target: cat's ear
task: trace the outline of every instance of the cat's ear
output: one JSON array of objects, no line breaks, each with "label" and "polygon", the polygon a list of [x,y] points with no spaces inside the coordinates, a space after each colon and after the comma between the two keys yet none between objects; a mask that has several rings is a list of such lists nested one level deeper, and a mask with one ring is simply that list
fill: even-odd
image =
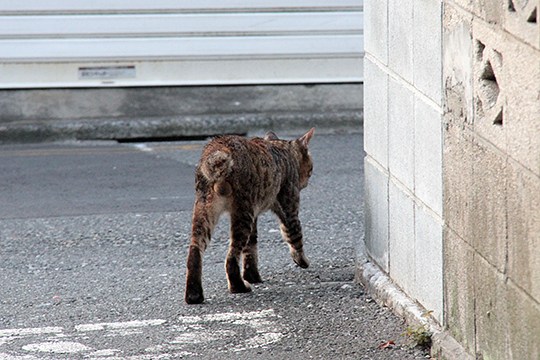
[{"label": "cat's ear", "polygon": [[309,131],[297,140],[299,142],[305,147],[307,148],[310,141],[314,134],[315,128],[311,128]]},{"label": "cat's ear", "polygon": [[274,133],[274,132],[270,131],[266,133],[264,137],[265,140],[279,140],[278,136]]}]

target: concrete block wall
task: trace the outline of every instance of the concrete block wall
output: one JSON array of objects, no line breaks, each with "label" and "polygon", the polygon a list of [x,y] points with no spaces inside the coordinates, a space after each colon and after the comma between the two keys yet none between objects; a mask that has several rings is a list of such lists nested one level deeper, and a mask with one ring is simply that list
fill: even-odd
[{"label": "concrete block wall", "polygon": [[365,2],[365,52],[365,87],[364,110],[366,188],[366,250],[371,259],[387,272],[396,284],[433,314],[434,318],[442,323],[443,315],[442,238],[443,234],[442,217],[442,100],[441,39],[442,2],[435,0],[411,1],[379,0]]},{"label": "concrete block wall", "polygon": [[379,0],[365,2],[365,86],[364,111],[366,188],[366,253],[406,294],[422,305],[473,358],[492,359],[540,359],[540,4],[540,0],[420,0],[414,1]]},{"label": "concrete block wall", "polygon": [[495,0],[474,1],[444,1],[443,36],[443,76],[445,101],[443,143],[444,242],[445,322],[448,330],[471,354],[483,359],[540,359],[540,48],[539,1]]}]

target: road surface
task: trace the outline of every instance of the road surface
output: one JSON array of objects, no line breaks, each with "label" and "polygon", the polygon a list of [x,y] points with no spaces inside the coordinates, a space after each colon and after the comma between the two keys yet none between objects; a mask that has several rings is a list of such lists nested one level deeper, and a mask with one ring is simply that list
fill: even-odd
[{"label": "road surface", "polygon": [[[294,265],[280,236],[276,220],[270,213],[259,219],[260,269],[264,282],[247,294],[229,295],[223,266],[228,242],[228,219],[223,218],[205,255],[203,283],[206,300],[203,305],[186,305],[183,300],[185,268],[193,195],[193,172],[204,142],[196,141],[125,144],[113,142],[78,142],[0,146],[0,359],[204,359],[425,359],[425,352],[407,347],[403,322],[388,310],[377,305],[353,279],[355,258],[363,232],[363,155],[361,134],[316,134],[311,144],[315,167],[310,186],[302,193],[301,216],[305,237],[305,251],[312,263],[306,271]],[[393,340],[397,345],[381,349],[379,345]]]}]

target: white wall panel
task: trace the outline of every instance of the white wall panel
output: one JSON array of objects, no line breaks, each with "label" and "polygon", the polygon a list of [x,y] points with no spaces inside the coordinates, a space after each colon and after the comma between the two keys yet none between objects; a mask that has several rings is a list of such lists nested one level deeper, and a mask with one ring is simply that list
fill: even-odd
[{"label": "white wall panel", "polygon": [[[331,79],[339,79],[344,82],[356,82],[358,74],[352,74],[343,69],[358,68],[362,78],[363,71],[362,62],[355,58],[320,58],[318,59],[288,59],[285,66],[282,61],[271,59],[253,59],[165,61],[138,61],[126,63],[119,62],[87,63],[62,63],[58,62],[40,63],[21,63],[0,64],[1,85],[5,88],[39,88],[62,87],[167,86],[184,85],[215,85],[216,83],[228,85],[241,84],[282,84],[305,83],[323,83]],[[81,69],[113,69],[132,67],[132,72],[126,71],[123,76],[110,77],[104,76],[98,78],[91,76],[81,79]]]},{"label": "white wall panel", "polygon": [[[303,0],[292,3],[280,0],[268,1],[180,1],[158,0],[151,2],[144,0],[91,1],[81,0],[40,0],[14,1],[0,0],[0,88],[84,86],[125,86],[204,84],[211,82],[206,73],[212,73],[214,84],[257,83],[257,77],[263,83],[269,82],[274,73],[274,83],[314,82],[341,82],[362,81],[363,47],[363,22],[362,1],[339,0],[331,3],[315,0]],[[216,70],[220,61],[225,61],[229,70],[235,69],[234,73],[222,74]],[[185,68],[200,74],[199,82],[192,74],[186,77]],[[96,69],[89,78],[82,69]],[[258,69],[254,65],[263,64],[267,67]],[[321,69],[322,64],[336,69]],[[54,70],[54,78],[46,72]],[[102,82],[98,82],[99,74],[103,74]],[[235,59],[240,66],[234,66]]]},{"label": "white wall panel", "polygon": [[229,11],[235,12],[250,11],[265,11],[272,10],[303,11],[307,9],[325,9],[329,10],[342,9],[348,9],[357,10],[362,8],[364,1],[354,0],[335,0],[331,1],[321,0],[252,0],[248,1],[242,0],[157,0],[153,1],[143,0],[26,0],[22,1],[6,0],[0,0],[0,13],[17,13],[56,12],[66,13],[81,12],[103,13],[110,12],[136,12],[161,11],[190,12],[210,11],[214,12]]},{"label": "white wall panel", "polygon": [[362,37],[352,35],[334,35],[332,36],[299,36],[277,37],[267,36],[255,38],[251,37],[203,37],[163,38],[115,38],[93,39],[78,39],[74,41],[70,39],[36,40],[10,40],[0,41],[0,59],[25,62],[65,60],[72,61],[83,59],[88,60],[164,59],[171,58],[198,58],[202,60],[212,57],[227,58],[246,58],[307,57],[329,57],[333,55],[345,55],[352,56],[362,50]]},{"label": "white wall panel", "polygon": [[116,36],[176,36],[180,35],[191,36],[203,34],[210,36],[235,34],[248,35],[269,33],[287,35],[285,34],[358,33],[363,26],[363,12],[354,12],[317,12],[308,14],[292,12],[288,13],[248,13],[220,14],[138,14],[127,15],[123,14],[61,16],[57,15],[37,16],[0,16],[0,38],[49,37],[61,37],[66,38]]}]

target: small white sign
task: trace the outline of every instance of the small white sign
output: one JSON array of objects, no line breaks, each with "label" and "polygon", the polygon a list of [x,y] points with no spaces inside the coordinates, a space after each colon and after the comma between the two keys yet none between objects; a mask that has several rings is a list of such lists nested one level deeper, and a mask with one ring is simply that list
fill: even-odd
[{"label": "small white sign", "polygon": [[79,67],[78,72],[78,78],[81,80],[104,79],[117,79],[136,78],[136,69],[134,65],[127,65],[125,66],[108,66],[86,67]]}]

